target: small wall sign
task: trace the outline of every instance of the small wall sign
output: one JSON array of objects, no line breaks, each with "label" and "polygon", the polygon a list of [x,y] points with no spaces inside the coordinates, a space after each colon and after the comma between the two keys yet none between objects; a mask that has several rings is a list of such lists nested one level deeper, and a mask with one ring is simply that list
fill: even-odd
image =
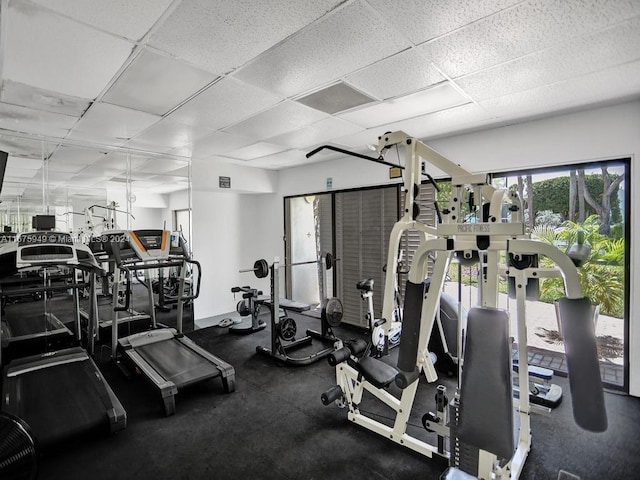
[{"label": "small wall sign", "polygon": [[332,177],[327,177],[326,180],[326,188],[328,189],[332,189],[333,187],[333,181]]},{"label": "small wall sign", "polygon": [[227,189],[231,188],[231,178],[226,176],[219,176],[219,188],[227,188]]}]

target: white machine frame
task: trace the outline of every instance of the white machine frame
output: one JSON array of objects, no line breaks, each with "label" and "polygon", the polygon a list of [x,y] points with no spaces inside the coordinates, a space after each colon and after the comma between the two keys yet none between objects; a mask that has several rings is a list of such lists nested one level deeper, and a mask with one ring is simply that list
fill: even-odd
[{"label": "white machine frame", "polygon": [[[344,395],[335,402],[340,406],[347,406],[349,420],[420,454],[429,457],[436,455],[452,460],[452,452],[447,449],[443,440],[451,435],[446,411],[439,410],[439,418],[427,426],[438,435],[438,445],[433,445],[406,432],[419,383],[419,378],[423,372],[428,383],[434,383],[438,377],[427,348],[440,303],[440,294],[453,253],[479,251],[481,263],[485,273],[479,285],[479,304],[484,307],[498,308],[498,282],[500,276],[514,277],[516,286],[518,360],[519,358],[519,385],[528,385],[527,338],[525,303],[527,281],[532,278],[561,277],[564,281],[566,296],[572,299],[582,298],[582,292],[576,267],[568,256],[553,246],[529,238],[524,231],[521,200],[489,185],[485,174],[473,175],[406,133],[399,131],[380,136],[378,147],[379,154],[393,146],[403,146],[405,151],[405,213],[394,226],[390,235],[382,316],[392,320],[394,301],[394,278],[397,271],[396,256],[403,231],[410,228],[424,233],[424,240],[414,256],[409,275],[409,282],[420,284],[426,279],[429,258],[435,258],[430,280],[429,294],[422,306],[416,364],[419,375],[404,388],[399,398],[367,381],[354,366],[354,361],[336,363],[336,380]],[[541,408],[530,404],[529,395],[521,395],[519,399],[513,399],[513,406],[519,418],[519,430],[516,447],[512,458],[502,464],[494,453],[480,450],[476,476],[486,479],[518,479],[531,446],[530,413]],[[434,226],[425,225],[413,219],[412,210],[423,172],[421,158],[451,176],[453,191],[449,205],[443,210],[441,222]],[[365,391],[395,411],[392,427],[366,415],[358,409]],[[464,223],[461,207],[465,187],[471,189],[478,204],[489,203],[488,222]],[[546,256],[556,267],[515,269],[501,263],[501,254]],[[510,212],[512,217],[508,223],[502,221],[502,208],[505,203],[514,205]],[[458,358],[463,358],[460,351],[463,344],[461,337],[467,326],[459,325]],[[383,327],[390,328],[390,320]]]}]

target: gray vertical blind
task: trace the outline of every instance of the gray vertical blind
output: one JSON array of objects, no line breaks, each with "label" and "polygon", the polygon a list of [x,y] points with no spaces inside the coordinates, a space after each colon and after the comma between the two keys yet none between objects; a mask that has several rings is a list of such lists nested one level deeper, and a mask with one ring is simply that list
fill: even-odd
[{"label": "gray vertical blind", "polygon": [[344,309],[344,322],[363,327],[368,327],[365,317],[366,307],[356,287],[358,281],[369,278],[374,278],[374,308],[377,319],[381,315],[384,280],[383,267],[386,263],[389,237],[392,228],[398,217],[398,186],[391,186],[365,190],[344,192],[335,194],[336,255],[341,259],[337,264],[337,295],[342,301]]}]

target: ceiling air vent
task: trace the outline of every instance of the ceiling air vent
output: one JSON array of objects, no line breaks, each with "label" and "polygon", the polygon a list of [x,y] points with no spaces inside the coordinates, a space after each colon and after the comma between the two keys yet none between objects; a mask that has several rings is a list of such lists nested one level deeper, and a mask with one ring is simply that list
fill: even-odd
[{"label": "ceiling air vent", "polygon": [[359,106],[376,101],[376,99],[370,97],[342,82],[339,82],[328,87],[297,99],[297,101],[305,105],[329,114],[334,114]]}]

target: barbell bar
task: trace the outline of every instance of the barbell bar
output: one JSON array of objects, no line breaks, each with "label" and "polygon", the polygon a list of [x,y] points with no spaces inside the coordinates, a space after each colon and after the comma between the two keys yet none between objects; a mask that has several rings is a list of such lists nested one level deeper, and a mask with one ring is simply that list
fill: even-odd
[{"label": "barbell bar", "polygon": [[[259,259],[254,262],[253,268],[239,270],[239,273],[254,272],[257,278],[266,278],[269,274],[269,263],[264,259]],[[334,258],[331,253],[326,253],[324,258],[326,269],[329,270],[334,267],[335,263],[338,259]],[[320,263],[323,260],[313,260],[311,261],[297,262],[289,264],[283,264],[278,266],[278,268],[283,268],[301,265]]]}]

